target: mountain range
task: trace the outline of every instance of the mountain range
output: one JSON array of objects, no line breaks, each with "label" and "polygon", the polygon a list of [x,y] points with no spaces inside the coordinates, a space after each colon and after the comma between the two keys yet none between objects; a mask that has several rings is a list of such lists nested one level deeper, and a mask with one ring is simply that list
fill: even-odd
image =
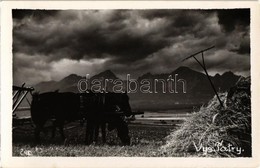
[{"label": "mountain range", "polygon": [[[145,80],[153,81],[156,79],[162,79],[166,81],[168,80],[170,75],[174,78],[177,73],[178,79],[184,79],[186,82],[186,93],[183,93],[183,85],[179,83],[176,86],[177,93],[162,92],[163,88],[162,84],[158,82],[157,93],[141,93],[143,92],[130,93],[128,94],[130,98],[130,103],[133,109],[146,110],[165,110],[175,108],[177,107],[199,105],[206,103],[214,96],[214,92],[212,88],[206,75],[200,72],[198,72],[187,67],[180,67],[169,73],[159,74],[154,74],[148,73],[144,74],[136,79],[135,80],[140,83],[140,81]],[[79,80],[85,79],[87,78],[74,74],[72,74],[64,78],[59,81],[48,81],[38,83],[34,87],[36,91],[45,92],[58,90],[61,92],[79,92],[77,84]],[[226,91],[231,87],[238,81],[241,76],[236,75],[230,71],[222,74],[223,75],[218,74],[210,77],[215,87],[218,92],[222,92]],[[107,70],[93,76],[89,80],[90,82],[96,79],[102,80],[107,79],[112,79],[114,80],[119,79],[111,70]],[[108,83],[106,87],[107,91],[111,91],[114,83]],[[124,85],[123,90],[126,90],[126,80],[122,80]],[[155,86],[151,86],[151,90],[153,91]]]}]

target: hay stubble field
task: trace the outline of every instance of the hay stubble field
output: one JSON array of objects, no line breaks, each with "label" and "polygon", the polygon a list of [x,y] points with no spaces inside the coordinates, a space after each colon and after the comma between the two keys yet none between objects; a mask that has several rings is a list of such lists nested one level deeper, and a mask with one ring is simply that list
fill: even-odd
[{"label": "hay stubble field", "polygon": [[[71,128],[65,131],[67,138],[65,142],[62,142],[60,137],[57,132],[55,139],[51,139],[51,135],[50,130],[46,130],[46,134],[41,134],[42,140],[42,144],[35,144],[34,142],[33,129],[29,126],[24,126],[22,129],[20,128],[13,131],[13,156],[80,156],[103,156],[105,157],[110,156],[129,157],[127,156],[144,157],[153,157],[162,156],[162,153],[160,153],[160,148],[165,142],[165,137],[169,135],[176,127],[172,126],[153,125],[133,124],[129,124],[129,133],[131,137],[131,146],[122,146],[120,141],[116,134],[116,130],[107,133],[107,143],[102,145],[101,140],[101,136],[98,143],[90,145],[89,146],[84,144],[85,132],[85,126],[80,126],[78,122],[67,124],[67,128]],[[74,125],[79,125],[73,128]]]}]

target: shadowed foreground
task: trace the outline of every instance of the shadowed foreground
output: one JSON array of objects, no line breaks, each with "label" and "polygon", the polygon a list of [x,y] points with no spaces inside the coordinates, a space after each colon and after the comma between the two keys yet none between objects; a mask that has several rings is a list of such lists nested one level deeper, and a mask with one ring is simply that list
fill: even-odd
[{"label": "shadowed foreground", "polygon": [[[170,134],[171,130],[175,127],[165,126],[139,125],[134,125],[130,124],[129,127],[131,139],[131,146],[122,146],[120,140],[116,136],[116,131],[112,131],[107,133],[107,144],[104,145],[100,143],[91,145],[88,146],[84,144],[85,132],[85,127],[78,127],[67,130],[65,130],[67,137],[65,144],[62,143],[60,138],[58,134],[54,140],[50,140],[50,133],[46,136],[45,136],[41,145],[35,145],[33,139],[34,138],[32,129],[27,131],[23,135],[22,131],[17,129],[13,134],[13,156],[130,156],[149,157],[153,157],[160,156],[159,149],[165,142],[165,137]],[[72,123],[66,127],[69,127],[79,123]],[[101,137],[99,140],[101,141]]]}]

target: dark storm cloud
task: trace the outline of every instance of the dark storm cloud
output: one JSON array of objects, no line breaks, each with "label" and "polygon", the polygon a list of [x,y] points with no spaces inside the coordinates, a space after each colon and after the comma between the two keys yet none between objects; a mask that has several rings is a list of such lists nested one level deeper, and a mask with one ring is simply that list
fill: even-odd
[{"label": "dark storm cloud", "polygon": [[[68,27],[62,24],[63,20],[61,20],[52,28],[53,24],[49,24],[54,20],[44,20],[46,25],[50,25],[50,27],[40,27],[44,23],[40,23],[38,27],[37,25],[21,25],[14,27],[14,52],[23,52],[32,55],[38,53],[52,57],[50,60],[60,59],[60,56],[79,60],[85,57],[90,58],[101,57],[105,54],[113,55],[118,58],[114,59],[126,62],[133,61],[140,59],[164,47],[167,43],[167,39],[162,38],[158,38],[154,41],[150,39],[150,34],[136,34],[131,29],[132,24],[138,24],[133,20],[129,20],[129,16],[128,11],[114,11],[111,15],[104,23],[98,23],[94,20],[100,18],[94,18],[89,25],[88,22],[88,18],[84,19],[80,27]],[[32,24],[39,21],[37,18],[32,17]],[[92,11],[94,16],[96,11]],[[61,18],[66,20],[69,18]]]},{"label": "dark storm cloud", "polygon": [[242,37],[240,41],[240,44],[233,49],[230,50],[239,54],[243,54],[248,55],[250,54],[250,39],[249,35],[246,35]]},{"label": "dark storm cloud", "polygon": [[32,17],[38,20],[40,20],[44,19],[48,17],[52,17],[56,15],[57,12],[58,14],[58,10],[32,10],[22,9],[18,9],[16,10],[12,10],[12,15],[13,19],[22,19],[26,17]]},{"label": "dark storm cloud", "polygon": [[245,27],[249,25],[250,23],[250,9],[235,9],[231,10],[219,10],[217,11],[219,20],[219,24],[223,26],[224,30],[225,31],[230,32],[234,30],[236,26],[241,26]]},{"label": "dark storm cloud", "polygon": [[[220,63],[219,70],[229,69],[239,71],[236,67],[235,60],[240,59],[244,60],[238,64],[242,67],[248,67],[248,63],[249,57],[243,57],[250,55],[250,42],[249,27],[250,21],[248,9],[237,9],[235,10],[82,10],[78,11],[74,10],[61,10],[57,11],[53,10],[13,10],[13,50],[15,62],[15,74],[23,70],[25,77],[28,70],[32,74],[38,70],[42,71],[41,76],[45,76],[45,79],[56,79],[74,71],[84,74],[87,70],[91,72],[95,70],[100,71],[107,69],[112,69],[119,73],[135,73],[139,75],[145,72],[150,71],[156,73],[169,72],[180,66],[179,63],[184,57],[198,50],[214,45],[217,47],[213,50],[207,52],[207,59],[208,67],[213,69]],[[187,65],[196,68],[196,63],[187,61]],[[71,71],[62,71],[57,68],[69,67]],[[30,58],[35,62],[28,66]],[[226,65],[227,61],[231,65]],[[25,61],[20,60],[24,58]]]},{"label": "dark storm cloud", "polygon": [[240,54],[250,54],[250,45],[249,41],[242,41],[240,44],[239,49],[236,51]]}]

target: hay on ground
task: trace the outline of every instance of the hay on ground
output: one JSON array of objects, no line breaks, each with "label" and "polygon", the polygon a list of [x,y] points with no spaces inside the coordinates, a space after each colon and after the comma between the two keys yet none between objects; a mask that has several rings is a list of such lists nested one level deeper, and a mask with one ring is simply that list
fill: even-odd
[{"label": "hay on ground", "polygon": [[224,108],[221,107],[216,96],[209,102],[207,106],[202,106],[198,112],[194,112],[193,115],[184,122],[179,129],[171,133],[167,138],[166,144],[161,147],[160,151],[163,156],[195,156],[218,157],[251,157],[251,107],[250,84],[250,78],[243,78],[235,86],[231,88],[229,92],[219,94],[222,102],[224,102]]}]

